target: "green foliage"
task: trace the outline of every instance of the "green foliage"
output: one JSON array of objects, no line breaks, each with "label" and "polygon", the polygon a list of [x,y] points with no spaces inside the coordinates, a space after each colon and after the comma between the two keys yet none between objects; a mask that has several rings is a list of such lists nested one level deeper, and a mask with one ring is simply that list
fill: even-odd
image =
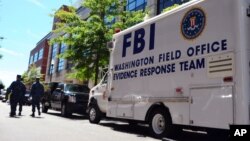
[{"label": "green foliage", "polygon": [[[98,73],[99,75],[99,69],[108,66],[109,51],[106,47],[106,43],[111,40],[114,33],[115,28],[124,29],[137,23],[142,21],[145,14],[141,11],[135,12],[131,12],[123,11],[124,5],[126,1],[121,2],[120,0],[86,0],[82,3],[84,7],[90,9],[91,11],[87,20],[86,21],[82,20],[80,16],[76,14],[76,9],[70,6],[68,11],[61,10],[55,13],[56,18],[60,19],[60,22],[56,26],[56,30],[53,32],[59,35],[59,36],[53,39],[51,43],[52,44],[55,42],[64,43],[68,46],[67,50],[62,54],[57,57],[66,59],[71,61],[74,65],[72,73],[68,75],[72,78],[75,78],[79,80],[86,80],[93,79],[97,84]],[[117,22],[111,26],[107,24],[115,20]],[[69,36],[62,36],[67,35]]]},{"label": "green foliage", "polygon": [[163,10],[163,13],[171,10],[175,8],[181,6],[179,4],[175,4],[172,6],[168,7]]},{"label": "green foliage", "polygon": [[40,77],[40,81],[43,82],[42,77],[43,79],[43,74],[41,74],[39,69],[34,65],[36,64],[32,64],[29,69],[30,70],[25,71],[22,75],[23,83],[27,86],[31,86],[35,81],[36,77]]}]

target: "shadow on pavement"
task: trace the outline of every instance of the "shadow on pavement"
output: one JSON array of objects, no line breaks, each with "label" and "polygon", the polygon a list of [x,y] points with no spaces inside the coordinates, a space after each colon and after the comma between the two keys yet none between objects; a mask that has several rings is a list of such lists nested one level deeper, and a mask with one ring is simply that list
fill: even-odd
[{"label": "shadow on pavement", "polygon": [[65,117],[61,116],[61,113],[49,112],[47,113],[42,113],[44,114],[53,115],[51,116],[56,116],[69,119],[72,120],[87,120],[88,118],[88,117],[84,115],[72,114],[71,116],[67,117]]},{"label": "shadow on pavement", "polygon": [[31,117],[30,115],[31,118],[44,119],[46,117],[39,116]]},{"label": "shadow on pavement", "polygon": [[228,137],[227,139],[226,135],[214,134],[210,135],[204,134],[193,133],[185,132],[182,131],[178,133],[175,135],[176,136],[171,138],[178,141],[228,141]]},{"label": "shadow on pavement", "polygon": [[10,117],[9,115],[7,118],[20,119],[20,117],[18,116]]},{"label": "shadow on pavement", "polygon": [[149,133],[149,128],[145,126],[139,125],[130,125],[126,123],[120,123],[122,124],[114,123],[100,123],[99,125],[112,128],[113,130],[121,132],[125,132],[129,134],[134,134],[138,136],[136,137],[151,137]]},{"label": "shadow on pavement", "polygon": [[[179,130],[172,136],[167,138],[178,141],[229,141],[228,137],[227,136],[228,134],[224,132],[218,132],[216,131],[209,135],[205,134],[201,134],[195,133],[185,132],[181,130]],[[139,137],[152,137],[151,135],[148,127],[143,125],[131,125],[124,123],[120,124],[115,122],[111,123],[100,123],[99,125],[112,128],[115,131],[121,132],[125,132],[129,134],[134,134],[138,136]],[[163,141],[165,141],[164,139]],[[168,141],[167,139],[166,141]]]}]

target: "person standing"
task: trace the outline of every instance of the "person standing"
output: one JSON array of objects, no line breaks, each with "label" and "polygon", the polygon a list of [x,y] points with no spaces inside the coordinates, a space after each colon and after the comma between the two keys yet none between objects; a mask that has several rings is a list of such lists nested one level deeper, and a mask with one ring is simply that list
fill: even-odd
[{"label": "person standing", "polygon": [[[25,85],[21,82],[21,75],[17,75],[16,80],[17,81],[13,81],[9,87],[8,87],[6,96],[8,97],[8,96],[11,92],[10,99],[10,107],[11,105],[10,117],[14,117],[16,114],[16,110],[17,104],[24,95],[25,95],[26,89]],[[20,111],[19,110],[19,115],[21,115]]]},{"label": "person standing", "polygon": [[[26,91],[25,92],[25,93],[21,95],[18,102],[19,108],[19,112],[18,116],[21,116],[22,109],[24,101],[24,99]],[[23,81],[21,78],[21,83]]]},{"label": "person standing", "polygon": [[40,82],[40,78],[36,78],[36,82],[32,85],[30,94],[32,98],[32,112],[31,116],[34,117],[35,117],[35,108],[37,107],[39,117],[41,115],[40,108],[40,101],[41,97],[44,93],[44,88],[42,84]]}]

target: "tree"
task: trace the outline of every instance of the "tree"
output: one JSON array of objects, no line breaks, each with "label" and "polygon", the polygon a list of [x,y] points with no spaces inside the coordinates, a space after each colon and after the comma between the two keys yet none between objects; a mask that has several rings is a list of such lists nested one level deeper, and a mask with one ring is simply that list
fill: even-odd
[{"label": "tree", "polygon": [[1,80],[0,81],[0,90],[5,88],[5,87]]},{"label": "tree", "polygon": [[109,53],[108,49],[106,47],[106,43],[111,40],[113,35],[116,28],[124,29],[137,23],[142,21],[145,15],[143,11],[131,12],[125,11],[123,10],[126,3],[126,1],[114,0],[85,0],[82,6],[91,10],[90,15],[86,21],[82,20],[80,16],[76,14],[76,9],[72,7],[69,7],[68,10],[60,10],[54,14],[56,18],[60,19],[56,29],[53,33],[61,34],[63,33],[71,36],[58,36],[50,43],[59,42],[68,44],[68,49],[62,54],[58,56],[67,60],[71,60],[74,65],[73,71],[70,75],[71,77],[80,79],[81,80],[86,80],[93,79],[95,84],[97,84],[99,71],[100,68],[107,67],[108,63]]},{"label": "tree", "polygon": [[178,3],[175,4],[164,9],[163,9],[162,13],[167,12],[175,8],[180,6],[182,4],[190,1],[192,0],[183,0],[182,2],[178,4]]},{"label": "tree", "polygon": [[[29,69],[30,70],[25,71],[22,75],[23,82],[26,86],[30,87],[35,81],[36,78],[38,77],[43,78],[43,74],[41,74],[39,69],[37,68],[35,64],[32,64]],[[39,81],[43,82],[43,80],[41,80]]]},{"label": "tree", "polygon": [[175,8],[181,6],[179,4],[175,4],[171,6],[164,9],[163,12],[163,13],[171,10]]}]

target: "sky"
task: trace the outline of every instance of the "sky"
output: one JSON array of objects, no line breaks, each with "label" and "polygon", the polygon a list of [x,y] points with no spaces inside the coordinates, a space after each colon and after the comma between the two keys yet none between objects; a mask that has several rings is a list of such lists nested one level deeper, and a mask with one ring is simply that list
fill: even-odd
[{"label": "sky", "polygon": [[23,74],[27,70],[30,52],[32,49],[36,47],[36,43],[40,41],[46,34],[50,32],[52,28],[53,18],[51,15],[59,8],[63,5],[70,5],[74,4],[77,0],[0,0],[0,37],[4,37],[4,39],[0,41],[0,54],[4,56],[0,60],[0,79],[4,84],[7,88],[15,79],[17,74]]}]

